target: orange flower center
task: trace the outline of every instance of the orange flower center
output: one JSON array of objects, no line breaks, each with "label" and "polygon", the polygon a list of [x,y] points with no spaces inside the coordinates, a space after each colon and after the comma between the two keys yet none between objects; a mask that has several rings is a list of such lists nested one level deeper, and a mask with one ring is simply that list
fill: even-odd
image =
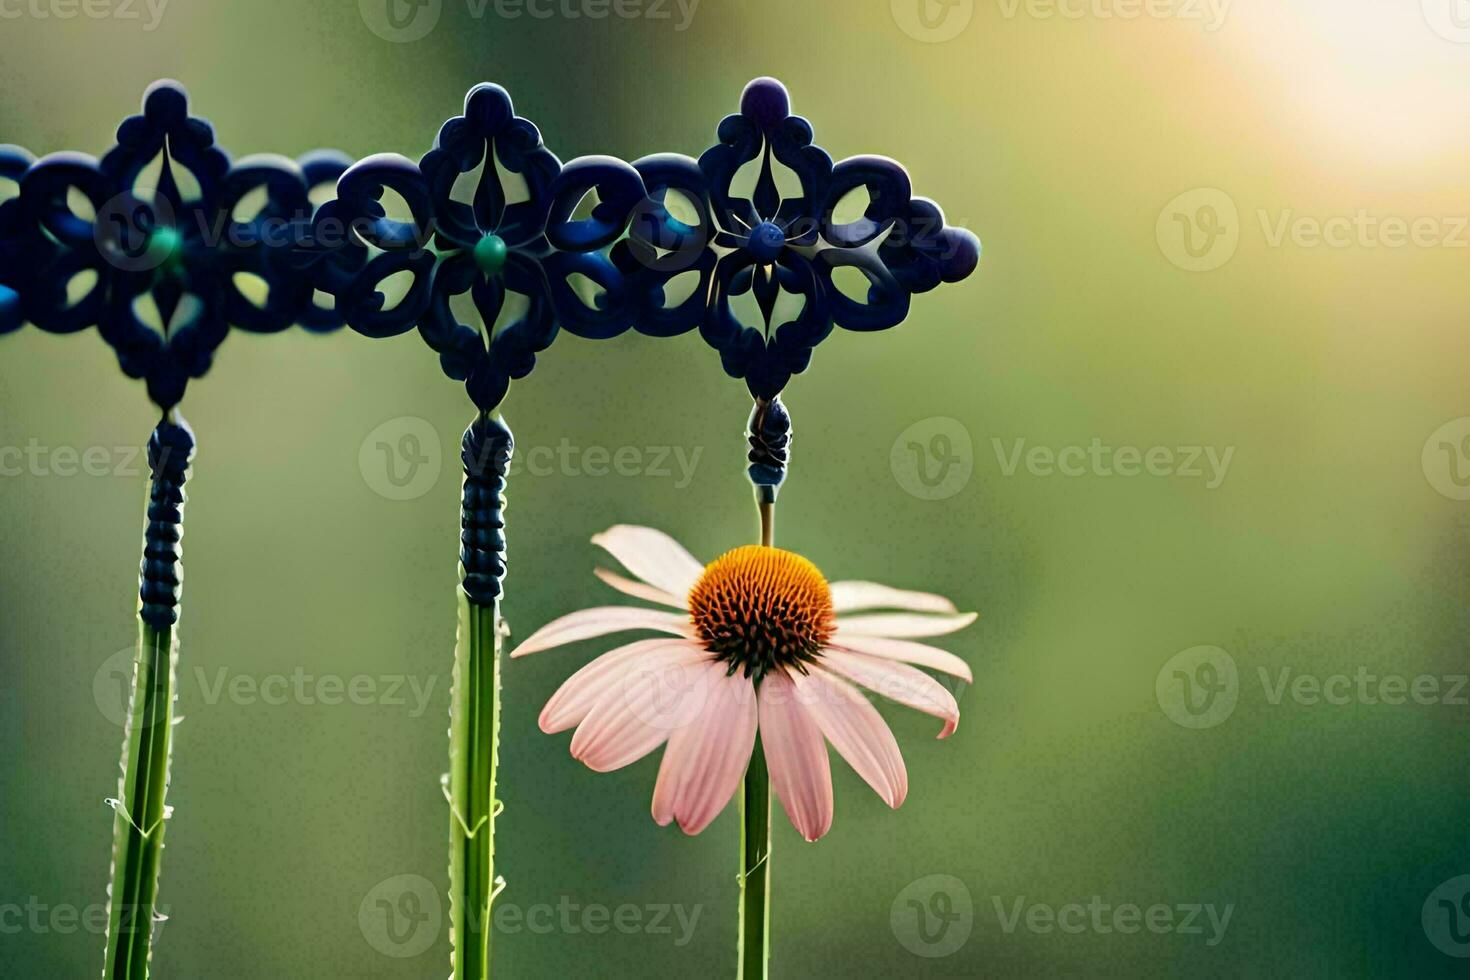
[{"label": "orange flower center", "polygon": [[728,663],[732,675],[737,669],[758,682],[770,670],[778,666],[804,670],[803,664],[815,660],[835,629],[830,591],[825,577],[810,561],[792,552],[753,544],[731,550],[709,564],[689,595],[689,609],[698,634],[715,658]]}]

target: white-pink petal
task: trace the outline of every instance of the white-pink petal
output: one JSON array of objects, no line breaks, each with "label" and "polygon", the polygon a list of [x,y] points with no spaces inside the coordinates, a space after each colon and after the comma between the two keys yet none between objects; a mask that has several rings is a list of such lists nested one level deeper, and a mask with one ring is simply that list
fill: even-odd
[{"label": "white-pink petal", "polygon": [[653,528],[629,525],[617,525],[591,538],[592,542],[604,548],[637,577],[661,590],[681,598],[686,596],[704,572],[704,566],[670,536]]},{"label": "white-pink petal", "polygon": [[834,803],[827,747],[821,730],[803,705],[798,703],[795,684],[783,669],[767,673],[758,692],[760,736],[772,788],[791,822],[807,841],[816,841],[827,833],[832,824]]},{"label": "white-pink petal", "polygon": [[876,583],[861,581],[831,582],[830,589],[834,611],[840,613],[863,609],[896,609],[943,614],[952,614],[957,611],[951,600],[939,595],[898,589]]},{"label": "white-pink petal", "polygon": [[961,614],[928,616],[909,613],[875,614],[837,618],[834,639],[840,642],[845,634],[889,637],[894,638],[910,638],[943,635],[963,629],[975,621],[978,614],[971,612]]},{"label": "white-pink petal", "polygon": [[897,808],[905,799],[908,786],[906,769],[893,734],[874,706],[847,682],[817,666],[810,666],[807,673],[793,675],[799,702],[816,722],[829,742],[890,807]]},{"label": "white-pink petal", "polygon": [[885,659],[904,662],[940,671],[960,678],[969,683],[973,683],[973,676],[969,665],[956,655],[934,647],[906,640],[849,633],[832,643],[835,647]]},{"label": "white-pink petal", "polygon": [[618,678],[614,678],[575,731],[570,748],[571,754],[596,772],[616,770],[637,761],[666,741],[675,730],[697,719],[705,695],[701,685],[708,654],[702,650],[670,646],[646,651],[621,665]]},{"label": "white-pink petal", "polygon": [[689,636],[690,625],[688,617],[682,614],[637,607],[606,606],[585,609],[560,617],[543,626],[515,648],[508,656],[515,658],[586,639],[630,630],[647,629],[680,636]]},{"label": "white-pink petal", "polygon": [[665,750],[652,802],[652,816],[661,827],[675,820],[687,835],[699,834],[724,809],[738,788],[749,762],[757,728],[757,706],[753,684],[741,674],[728,675],[726,665],[712,661],[704,667],[704,685],[709,693],[702,710],[693,722],[674,731]]},{"label": "white-pink petal", "polygon": [[687,597],[677,597],[663,590],[642,582],[634,581],[602,568],[594,568],[594,575],[606,584],[627,595],[680,609],[687,609]]},{"label": "white-pink petal", "polygon": [[616,684],[622,671],[639,656],[665,649],[704,652],[697,644],[685,639],[655,638],[635,642],[605,653],[587,664],[564,681],[542,709],[537,723],[544,733],[552,734],[569,729],[579,724],[610,686]]},{"label": "white-pink petal", "polygon": [[939,718],[945,723],[937,738],[944,739],[956,730],[959,718],[959,708],[952,694],[930,676],[910,665],[830,648],[821,654],[821,665],[874,692],[899,703]]}]

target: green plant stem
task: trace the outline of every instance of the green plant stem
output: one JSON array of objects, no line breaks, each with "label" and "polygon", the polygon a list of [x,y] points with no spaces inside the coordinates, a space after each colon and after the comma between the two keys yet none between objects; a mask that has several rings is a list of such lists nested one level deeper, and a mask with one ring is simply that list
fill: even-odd
[{"label": "green plant stem", "polygon": [[[741,799],[742,829],[740,855],[740,902],[737,976],[742,980],[763,980],[767,977],[770,954],[770,799],[769,776],[761,741],[758,736],[753,746],[751,760],[742,784]],[[757,503],[761,524],[761,545],[774,547],[774,495],[765,488],[757,488]]]},{"label": "green plant stem", "polygon": [[450,806],[450,905],[453,979],[458,980],[482,980],[490,975],[491,902],[503,883],[494,875],[493,821],[500,807],[495,797],[499,718],[499,687],[498,664],[502,639],[498,603],[484,605],[474,602],[460,589],[458,642],[456,647],[451,714],[450,772],[446,780]]},{"label": "green plant stem", "polygon": [[769,950],[770,881],[769,874],[770,828],[769,778],[762,747],[758,736],[742,787],[741,808],[742,821],[738,977],[742,980],[765,980],[768,974]]},{"label": "green plant stem", "polygon": [[145,980],[149,975],[163,837],[171,812],[167,804],[177,660],[177,624],[181,573],[180,541],[185,496],[183,488],[194,449],[193,435],[177,413],[169,410],[149,438],[148,455],[151,474],[139,592],[139,637],[134,662],[134,683],[125,724],[117,799],[109,800],[114,810],[114,834],[109,888],[109,917],[103,975],[114,980]]},{"label": "green plant stem", "polygon": [[164,830],[168,813],[165,798],[168,787],[176,658],[174,630],[161,631],[142,623],[135,662],[134,685],[125,734],[118,799],[111,801],[115,812],[108,938],[103,976],[118,980],[144,980],[148,975]]}]

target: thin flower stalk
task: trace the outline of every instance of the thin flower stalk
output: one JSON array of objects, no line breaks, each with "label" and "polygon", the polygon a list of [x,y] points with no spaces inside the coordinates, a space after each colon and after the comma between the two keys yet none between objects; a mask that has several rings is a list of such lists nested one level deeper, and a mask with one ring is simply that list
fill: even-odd
[{"label": "thin flower stalk", "polygon": [[[742,980],[763,980],[767,977],[770,954],[770,855],[771,847],[769,774],[758,732],[757,741],[742,785],[740,810],[742,822],[739,865],[740,906],[738,931],[737,974]],[[775,494],[758,485],[756,493],[761,525],[761,545],[774,548],[774,518]]]},{"label": "thin flower stalk", "polygon": [[132,693],[125,727],[117,798],[107,800],[114,811],[114,838],[109,886],[109,917],[103,976],[118,980],[145,980],[149,976],[156,911],[164,831],[172,810],[165,801],[169,785],[178,648],[176,627],[180,595],[183,488],[195,446],[191,431],[176,417],[162,420],[151,435],[148,450],[151,477],[140,588],[140,624]]},{"label": "thin flower stalk", "polygon": [[450,849],[449,862],[452,977],[456,980],[483,980],[491,973],[491,903],[505,883],[494,872],[494,821],[502,806],[495,795],[500,717],[499,662],[505,629],[498,607],[504,570],[503,489],[514,441],[503,422],[482,412],[465,432],[462,447],[464,470],[461,522],[461,586],[459,590],[459,618],[450,713],[450,770],[442,779],[450,810]]},{"label": "thin flower stalk", "polygon": [[[758,732],[741,790],[740,889],[737,960],[737,976],[744,980],[765,980],[768,974],[770,953],[770,852],[771,848],[769,772]],[[775,505],[780,484],[784,481],[789,454],[790,430],[789,414],[778,399],[757,399],[748,425],[747,438],[751,446],[749,475],[753,485],[760,526],[760,545],[774,548]]]}]

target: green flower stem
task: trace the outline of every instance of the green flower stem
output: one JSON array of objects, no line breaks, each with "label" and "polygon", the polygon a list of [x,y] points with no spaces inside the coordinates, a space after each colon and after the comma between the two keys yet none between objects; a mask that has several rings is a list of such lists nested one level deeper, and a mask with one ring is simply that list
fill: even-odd
[{"label": "green flower stem", "polygon": [[169,810],[165,802],[169,776],[176,655],[173,629],[163,632],[141,623],[133,691],[124,744],[118,799],[109,801],[115,812],[108,938],[103,976],[118,980],[145,980],[149,974],[152,935],[164,831]]},{"label": "green flower stem", "polygon": [[495,792],[500,714],[498,665],[503,635],[497,602],[486,606],[473,601],[461,589],[459,597],[459,624],[451,708],[451,769],[445,780],[451,808],[450,833],[450,902],[453,980],[482,980],[490,975],[491,933],[490,904],[505,882],[494,875],[494,820],[500,808]]},{"label": "green flower stem", "polygon": [[461,442],[464,480],[462,484],[459,619],[451,699],[450,770],[444,777],[444,790],[450,804],[450,911],[452,980],[481,980],[491,975],[491,903],[505,882],[494,874],[494,821],[501,808],[496,796],[499,720],[499,660],[506,627],[498,614],[505,559],[503,493],[514,442],[504,422],[481,411],[469,426]]},{"label": "green flower stem", "polygon": [[110,907],[103,976],[118,980],[147,980],[149,970],[164,830],[172,809],[167,806],[177,660],[177,623],[181,580],[181,541],[185,483],[194,449],[194,438],[184,421],[171,411],[155,428],[147,445],[151,475],[140,579],[139,636],[134,663],[134,684],[125,725],[117,798],[107,801],[114,808],[114,835],[108,892]]},{"label": "green flower stem", "polygon": [[[740,902],[737,976],[742,980],[763,980],[767,977],[770,954],[770,800],[769,777],[761,740],[757,735],[748,769],[742,784],[741,801],[742,830],[740,860]],[[772,548],[774,536],[774,496],[765,488],[757,488],[757,501],[761,522],[761,544]]]},{"label": "green flower stem", "polygon": [[770,824],[769,777],[759,736],[754,746],[751,760],[742,786],[741,811],[742,818],[738,976],[742,980],[765,980],[768,974],[769,952],[770,880],[769,876]]}]

